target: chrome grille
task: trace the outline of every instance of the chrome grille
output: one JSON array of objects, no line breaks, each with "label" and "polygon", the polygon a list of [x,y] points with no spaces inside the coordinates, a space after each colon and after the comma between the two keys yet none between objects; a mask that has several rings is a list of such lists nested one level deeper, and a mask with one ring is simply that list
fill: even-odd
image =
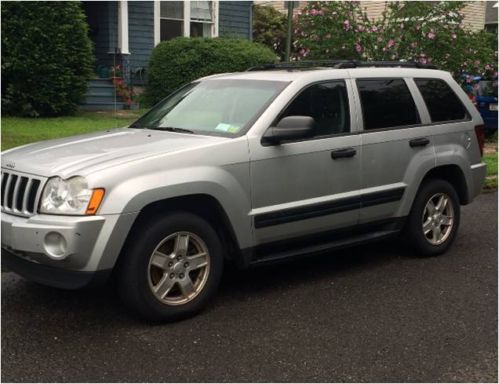
[{"label": "chrome grille", "polygon": [[42,179],[34,177],[30,175],[21,174],[16,172],[10,172],[2,171],[1,176],[1,210],[4,212],[21,216],[33,216],[36,212],[42,188]]}]

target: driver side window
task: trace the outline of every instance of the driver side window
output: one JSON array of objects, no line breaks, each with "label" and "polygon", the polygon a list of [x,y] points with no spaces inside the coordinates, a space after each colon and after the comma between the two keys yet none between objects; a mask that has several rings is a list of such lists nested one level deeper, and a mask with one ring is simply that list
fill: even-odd
[{"label": "driver side window", "polygon": [[289,104],[279,118],[281,119],[288,116],[309,116],[313,118],[315,122],[313,137],[321,137],[350,132],[350,118],[347,89],[343,80],[318,83],[310,86],[305,89]]}]

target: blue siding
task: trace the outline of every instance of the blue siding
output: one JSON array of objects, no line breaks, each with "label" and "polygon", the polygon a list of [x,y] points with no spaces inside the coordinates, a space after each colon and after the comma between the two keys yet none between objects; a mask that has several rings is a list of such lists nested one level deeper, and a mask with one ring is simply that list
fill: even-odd
[{"label": "blue siding", "polygon": [[130,57],[130,67],[133,71],[138,69],[147,67],[151,52],[154,47],[154,1],[129,1],[128,4],[129,30],[129,50],[131,54]]},{"label": "blue siding", "polygon": [[252,1],[220,1],[219,6],[219,35],[222,37],[237,37],[241,38],[252,39],[252,29],[251,25],[252,13]]}]

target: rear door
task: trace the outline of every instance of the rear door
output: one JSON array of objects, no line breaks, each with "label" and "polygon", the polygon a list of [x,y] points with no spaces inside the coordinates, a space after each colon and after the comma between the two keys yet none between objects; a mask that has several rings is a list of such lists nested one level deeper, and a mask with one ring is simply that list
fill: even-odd
[{"label": "rear door", "polygon": [[402,202],[407,194],[414,176],[414,172],[421,172],[425,167],[430,168],[434,165],[435,156],[429,133],[429,127],[422,124],[429,122],[426,110],[418,109],[417,105],[422,103],[420,94],[415,91],[415,86],[412,79],[399,77],[365,78],[360,77],[355,80],[363,129],[362,136],[362,157],[361,162],[362,184],[362,205],[360,213],[360,223],[383,221],[399,216]]}]

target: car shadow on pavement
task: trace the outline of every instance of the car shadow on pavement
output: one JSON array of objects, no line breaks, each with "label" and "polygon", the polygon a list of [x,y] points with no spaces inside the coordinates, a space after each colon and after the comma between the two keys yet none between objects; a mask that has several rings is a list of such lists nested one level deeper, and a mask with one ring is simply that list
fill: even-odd
[{"label": "car shadow on pavement", "polygon": [[[394,246],[393,242],[385,242],[351,248],[335,252],[301,258],[245,270],[239,270],[229,263],[227,263],[219,291],[212,305],[206,311],[217,311],[220,306],[235,305],[239,302],[256,297],[262,299],[275,293],[276,289],[290,288],[315,284],[322,279],[332,280],[336,277],[380,266],[400,256],[400,247]],[[97,321],[108,325],[120,323],[124,325],[143,321],[132,316],[119,299],[119,294],[111,282],[102,287],[79,290],[63,290],[45,286],[22,279],[12,273],[2,273],[2,318],[8,322],[9,312],[18,311],[23,312],[27,322],[33,316],[38,316],[42,307],[45,313],[50,313],[51,319],[60,318],[65,319],[78,318],[80,323]]]}]

